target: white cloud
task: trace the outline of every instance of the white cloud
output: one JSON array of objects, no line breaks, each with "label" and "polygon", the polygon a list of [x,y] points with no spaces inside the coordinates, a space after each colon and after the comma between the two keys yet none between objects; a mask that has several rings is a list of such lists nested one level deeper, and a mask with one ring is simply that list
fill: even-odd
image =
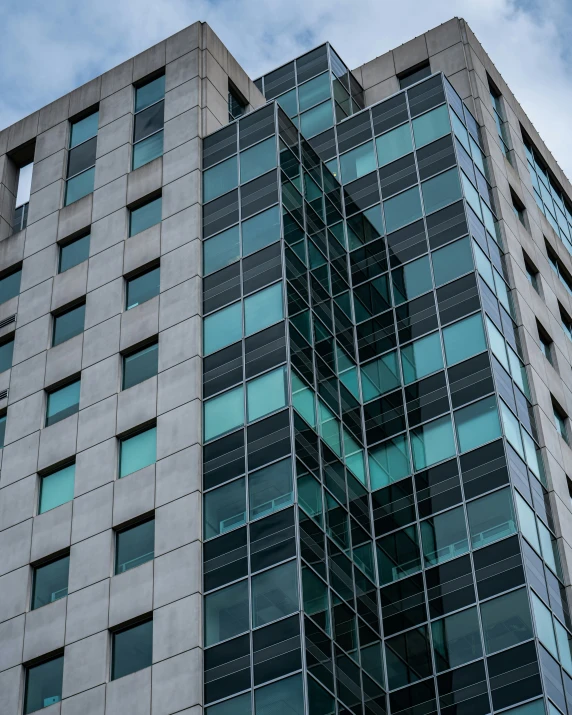
[{"label": "white cloud", "polygon": [[348,65],[354,67],[457,15],[466,19],[568,176],[572,176],[572,146],[568,140],[569,109],[572,105],[572,72],[567,40],[572,22],[572,9],[568,0],[547,0],[539,7],[509,0],[401,0],[397,3],[386,0],[210,0],[92,0],[82,4],[64,0],[18,2],[9,0],[3,12],[3,41],[0,45],[0,126],[5,126],[196,20],[207,20],[252,78],[329,39]]}]

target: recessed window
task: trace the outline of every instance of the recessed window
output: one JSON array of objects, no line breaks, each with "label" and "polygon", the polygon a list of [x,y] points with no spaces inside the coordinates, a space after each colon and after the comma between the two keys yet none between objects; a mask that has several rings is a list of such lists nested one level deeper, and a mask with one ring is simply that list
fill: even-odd
[{"label": "recessed window", "polygon": [[400,89],[404,89],[431,75],[431,71],[429,62],[424,63],[399,75],[398,76]]},{"label": "recessed window", "polygon": [[60,246],[59,269],[59,274],[81,263],[89,258],[90,240],[90,233]]},{"label": "recessed window", "polygon": [[489,79],[489,85],[491,104],[493,115],[497,128],[497,132],[501,149],[505,157],[510,161],[510,150],[511,146],[510,141],[510,135],[507,124],[505,114],[501,93],[497,90]]},{"label": "recessed window", "polygon": [[25,697],[24,702],[24,715],[50,706],[61,701],[62,695],[63,675],[64,657],[61,655],[26,669]]},{"label": "recessed window", "polygon": [[18,295],[20,290],[21,272],[20,268],[15,271],[13,271],[0,279],[0,303],[5,302]]},{"label": "recessed window", "polygon": [[0,344],[0,372],[6,371],[12,367],[12,363],[14,344],[14,338],[10,338],[10,339]]},{"label": "recessed window", "polygon": [[56,601],[67,596],[68,590],[69,566],[69,555],[65,556],[34,568],[32,600],[31,609],[33,610]]},{"label": "recessed window", "polygon": [[164,103],[165,85],[165,76],[163,75],[135,88],[135,106],[133,148],[133,170],[149,162],[163,154]]},{"label": "recessed window", "polygon": [[511,190],[511,194],[512,208],[514,213],[516,217],[522,225],[526,228],[525,213],[525,208],[522,202],[515,193]]},{"label": "recessed window", "polygon": [[162,208],[162,198],[158,197],[130,211],[130,228],[129,235],[133,236],[161,222]]},{"label": "recessed window", "polygon": [[134,435],[122,439],[120,447],[120,472],[119,477],[121,478],[152,464],[156,462],[156,426],[152,428],[139,432]]},{"label": "recessed window", "polygon": [[77,380],[67,385],[48,393],[46,417],[46,427],[54,424],[78,412],[79,408],[80,390],[81,380]]},{"label": "recessed window", "polygon": [[144,381],[156,375],[158,371],[158,343],[154,343],[123,357],[123,389],[127,389]]},{"label": "recessed window", "polygon": [[525,261],[525,272],[527,279],[536,292],[540,294],[540,286],[539,273],[538,271],[529,259],[525,256],[524,263]]},{"label": "recessed window", "polygon": [[33,161],[19,167],[15,207],[12,224],[12,232],[15,233],[24,229],[27,225],[27,221],[31,188],[33,168]]},{"label": "recessed window", "polygon": [[54,316],[53,333],[52,345],[55,346],[68,340],[82,333],[84,329],[85,309],[85,303],[64,312]]},{"label": "recessed window", "polygon": [[237,89],[229,83],[228,90],[228,103],[229,121],[232,121],[245,114],[248,104],[247,102]]},{"label": "recessed window", "polygon": [[160,291],[160,268],[156,267],[151,269],[132,278],[126,280],[126,310],[133,308],[158,295]]},{"label": "recessed window", "polygon": [[143,522],[117,532],[116,537],[116,550],[115,573],[119,574],[146,563],[154,558],[154,545],[155,523],[154,518]]},{"label": "recessed window", "polygon": [[555,367],[554,345],[552,340],[546,331],[538,323],[537,325],[539,340],[539,344],[541,351],[552,366]]},{"label": "recessed window", "polygon": [[564,441],[568,444],[569,440],[567,422],[568,424],[568,419],[565,413],[560,406],[553,401],[553,412],[555,425],[558,432]]},{"label": "recessed window", "polygon": [[4,414],[0,416],[0,448],[4,447],[5,440],[6,420],[7,419],[6,414]]},{"label": "recessed window", "polygon": [[46,512],[72,500],[74,496],[75,470],[75,464],[72,464],[42,477],[40,484],[40,496],[39,513],[41,514]]},{"label": "recessed window", "polygon": [[562,307],[563,306],[559,306],[560,310],[561,322],[562,327],[568,339],[572,341],[572,320],[570,317]]},{"label": "recessed window", "polygon": [[112,661],[111,680],[115,680],[152,665],[153,620],[148,620],[112,634]]},{"label": "recessed window", "polygon": [[68,205],[93,192],[94,188],[95,164],[97,147],[98,113],[97,111],[86,117],[71,124],[68,160],[65,205]]},{"label": "recessed window", "polygon": [[248,580],[244,580],[217,591],[205,597],[205,645],[210,646],[244,632],[249,629],[249,611]]}]

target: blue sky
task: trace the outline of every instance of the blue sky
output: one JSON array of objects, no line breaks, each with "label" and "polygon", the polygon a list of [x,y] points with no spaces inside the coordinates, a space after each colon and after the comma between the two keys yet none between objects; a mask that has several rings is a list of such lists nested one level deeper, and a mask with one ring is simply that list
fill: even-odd
[{"label": "blue sky", "polygon": [[15,121],[196,20],[206,20],[253,78],[323,41],[330,40],[350,68],[356,66],[456,15],[465,17],[568,176],[572,178],[572,142],[568,139],[572,107],[572,51],[568,40],[572,26],[572,3],[568,0],[404,0],[196,0],[88,0],[82,3],[70,0],[3,0],[0,54],[0,128]]}]

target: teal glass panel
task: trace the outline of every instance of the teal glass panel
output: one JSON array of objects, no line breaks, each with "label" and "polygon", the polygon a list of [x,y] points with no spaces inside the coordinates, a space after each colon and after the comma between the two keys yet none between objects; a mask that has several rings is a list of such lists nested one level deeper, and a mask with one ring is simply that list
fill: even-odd
[{"label": "teal glass panel", "polygon": [[277,283],[245,299],[244,304],[245,326],[245,335],[249,336],[281,320],[284,318],[282,293],[282,283]]},{"label": "teal glass panel", "polygon": [[310,426],[316,427],[316,416],[315,393],[293,372],[291,373],[293,405],[298,412]]},{"label": "teal glass panel", "polygon": [[477,609],[473,607],[432,623],[431,625],[435,655],[436,667],[438,672],[457,667],[482,656],[482,647]]},{"label": "teal glass panel", "polygon": [[376,447],[369,450],[369,466],[371,486],[371,490],[375,490],[402,479],[411,474],[411,464],[409,452],[409,447],[406,436],[404,435],[392,439]]},{"label": "teal glass panel", "polygon": [[205,711],[206,715],[252,715],[251,698],[251,693],[249,692],[237,697],[226,700],[216,705],[208,707]]},{"label": "teal glass panel", "polygon": [[438,564],[466,553],[469,549],[465,519],[463,506],[448,511],[421,522],[421,533],[424,557],[427,566]]},{"label": "teal glass panel", "polygon": [[136,169],[152,161],[163,154],[164,132],[161,130],[136,143],[133,147],[133,169]]},{"label": "teal glass panel", "polygon": [[13,353],[14,345],[14,339],[11,340],[0,345],[0,372],[6,371],[11,368],[12,364]]},{"label": "teal glass panel", "polygon": [[206,317],[203,322],[203,328],[204,354],[208,355],[226,346],[238,341],[242,339],[242,307],[240,301],[232,305]]},{"label": "teal glass panel", "polygon": [[243,387],[240,386],[208,401],[204,403],[204,439],[207,441],[232,430],[244,424],[244,394]]},{"label": "teal glass panel", "polygon": [[451,110],[450,117],[454,133],[469,154],[471,153],[469,139],[469,135],[465,127],[454,111]]},{"label": "teal glass panel", "polygon": [[210,646],[249,630],[249,611],[248,580],[244,580],[206,596],[204,601],[205,611],[205,646]]},{"label": "teal glass panel", "polygon": [[456,454],[451,418],[448,416],[444,416],[411,431],[411,439],[414,467],[417,472]]},{"label": "teal glass panel", "polygon": [[95,167],[93,167],[68,180],[66,186],[66,191],[65,204],[66,206],[76,201],[93,192],[94,188]]},{"label": "teal glass panel", "polygon": [[364,402],[368,401],[397,387],[401,384],[398,360],[397,351],[393,351],[361,367],[362,389]]},{"label": "teal glass panel", "polygon": [[112,657],[111,680],[123,677],[152,665],[153,625],[153,620],[148,620],[112,634]]},{"label": "teal glass panel", "polygon": [[386,232],[390,233],[415,220],[419,219],[422,215],[421,201],[418,187],[415,186],[383,203],[385,216]]},{"label": "teal glass panel", "polygon": [[282,367],[278,369],[265,374],[247,383],[247,407],[248,421],[250,422],[279,409],[286,405],[286,399],[285,368]]},{"label": "teal glass panel", "polygon": [[558,659],[558,652],[554,630],[552,615],[550,611],[534,593],[531,593],[532,610],[536,626],[536,630],[540,641],[550,652],[554,658]]},{"label": "teal glass panel", "polygon": [[292,461],[288,459],[273,464],[265,468],[249,474],[248,482],[249,486],[249,511],[250,519],[255,519],[271,513],[291,504],[293,499]]},{"label": "teal glass panel", "polygon": [[300,111],[302,112],[307,109],[330,97],[331,93],[330,80],[330,74],[326,72],[298,86],[298,90]]},{"label": "teal glass panel", "polygon": [[342,182],[347,183],[375,170],[376,166],[373,146],[373,142],[368,142],[343,154],[339,157]]},{"label": "teal glass panel", "polygon": [[411,131],[411,125],[407,123],[376,138],[376,142],[378,161],[379,167],[387,164],[413,151]]},{"label": "teal glass panel", "polygon": [[63,468],[46,476],[41,479],[40,488],[40,497],[39,514],[43,513],[74,499],[75,464]]},{"label": "teal glass panel", "polygon": [[158,295],[160,291],[160,268],[157,267],[126,281],[126,310],[129,310],[145,302]]},{"label": "teal glass panel", "polygon": [[454,415],[458,441],[461,452],[468,451],[493,440],[501,436],[501,431],[496,401],[495,397],[490,397],[455,411]]},{"label": "teal glass panel", "polygon": [[165,76],[163,75],[141,86],[136,89],[135,106],[135,112],[138,112],[163,98],[165,93]]},{"label": "teal glass panel", "polygon": [[510,489],[504,489],[467,503],[467,510],[471,540],[473,548],[478,548],[510,535],[516,531],[514,509]]},{"label": "teal glass panel", "polygon": [[303,566],[302,571],[303,608],[305,613],[311,616],[329,632],[330,628],[328,588],[324,582],[313,573],[310,568]]},{"label": "teal glass panel", "polygon": [[524,453],[519,422],[502,400],[501,399],[500,405],[503,427],[505,435],[510,444],[514,447],[521,457],[524,458]]},{"label": "teal glass panel", "polygon": [[421,184],[425,213],[429,214],[461,198],[461,188],[459,180],[458,170],[453,168],[426,181]]},{"label": "teal glass panel", "polygon": [[54,602],[66,596],[68,592],[69,568],[69,555],[68,555],[43,565],[39,566],[34,569],[32,600],[31,609],[33,610]]},{"label": "teal glass panel", "polygon": [[421,569],[421,559],[416,526],[413,525],[377,540],[377,556],[380,584],[384,585],[405,577]]},{"label": "teal glass panel", "polygon": [[208,275],[234,262],[240,258],[240,242],[239,227],[235,226],[203,242],[203,253],[204,275]]},{"label": "teal glass panel", "polygon": [[7,418],[5,414],[4,416],[0,417],[0,448],[4,447],[5,438],[6,422]]},{"label": "teal glass panel", "polygon": [[443,360],[439,333],[433,333],[402,348],[401,355],[404,383],[408,384],[442,368],[443,366]]},{"label": "teal glass panel", "polygon": [[276,167],[276,136],[271,137],[240,153],[240,182],[244,183]]},{"label": "teal glass panel", "polygon": [[18,295],[20,290],[21,276],[22,271],[19,269],[0,279],[0,303],[5,302]]},{"label": "teal glass panel", "polygon": [[339,181],[340,179],[339,163],[337,158],[335,158],[325,163],[325,165],[334,177]]},{"label": "teal glass panel", "polygon": [[128,389],[158,374],[158,343],[156,343],[123,357],[123,382],[122,389]]},{"label": "teal glass panel", "polygon": [[279,104],[286,114],[290,117],[294,117],[298,112],[297,100],[296,93],[296,89],[292,89],[276,98],[276,102]]},{"label": "teal glass panel", "polygon": [[437,287],[446,283],[464,274],[474,270],[473,261],[471,251],[471,243],[469,238],[466,237],[431,253],[435,283]]},{"label": "teal glass panel", "polygon": [[428,256],[424,256],[416,260],[410,262],[392,272],[392,278],[394,301],[396,306],[429,291],[433,288],[430,265]]},{"label": "teal glass panel", "polygon": [[489,654],[518,644],[533,637],[533,632],[531,618],[526,589],[521,589],[509,593],[481,604],[481,615],[486,653]]},{"label": "teal glass panel", "polygon": [[[55,346],[66,341],[83,332],[84,328],[85,308],[85,304],[54,317],[53,338],[52,346]],[[5,346],[0,347],[0,369],[1,371],[2,353]],[[11,351],[10,353],[10,366],[11,364]]]},{"label": "teal glass panel", "polygon": [[570,674],[572,673],[572,638],[563,626],[555,619],[554,624],[558,646],[560,661],[567,672]]},{"label": "teal glass panel", "polygon": [[292,561],[252,577],[252,609],[253,627],[258,627],[299,610],[296,561]]},{"label": "teal glass panel", "polygon": [[479,313],[451,325],[443,329],[443,336],[447,365],[451,365],[469,358],[485,350],[486,346],[481,314]]},{"label": "teal glass panel", "polygon": [[78,412],[80,395],[80,380],[78,380],[48,394],[46,418],[46,427],[54,424]]},{"label": "teal glass panel", "polygon": [[26,669],[26,677],[24,707],[24,715],[32,713],[60,702],[62,698],[64,658],[63,653],[62,655]]},{"label": "teal glass panel", "polygon": [[304,715],[304,706],[301,675],[296,675],[255,690],[255,715]]},{"label": "teal glass panel", "polygon": [[217,165],[203,172],[203,202],[207,202],[235,188],[238,184],[238,178],[237,157],[233,156]]},{"label": "teal glass panel", "polygon": [[130,230],[129,235],[133,236],[147,229],[148,228],[161,222],[162,210],[162,197],[158,198],[143,205],[138,208],[131,211],[130,216]]},{"label": "teal glass panel", "polygon": [[241,478],[216,489],[206,493],[204,497],[204,528],[205,540],[239,527],[246,522],[246,490],[245,479]]},{"label": "teal glass panel", "polygon": [[477,191],[465,174],[461,170],[461,178],[464,194],[467,201],[478,217],[481,218],[481,205],[479,196]]},{"label": "teal glass panel", "polygon": [[280,218],[279,207],[275,206],[243,222],[241,226],[242,232],[242,237],[243,255],[246,256],[279,240],[280,238]]},{"label": "teal glass panel", "polygon": [[551,570],[563,581],[564,577],[562,571],[557,541],[551,534],[547,528],[541,521],[537,520],[538,531],[542,554],[544,560]]},{"label": "teal glass panel", "polygon": [[532,546],[538,554],[541,554],[540,540],[539,539],[535,514],[518,492],[515,493],[516,509],[521,533]]},{"label": "teal glass panel", "polygon": [[88,234],[70,243],[60,247],[59,272],[61,273],[79,264],[88,259],[90,246],[90,235]]},{"label": "teal glass panel", "polygon": [[451,132],[448,110],[447,105],[443,105],[412,120],[413,131],[416,149],[423,146]]},{"label": "teal glass panel", "polygon": [[154,559],[155,537],[155,519],[150,519],[126,529],[123,529],[116,534],[116,547],[115,570],[116,574],[123,573],[150,561]]},{"label": "teal glass panel", "polygon": [[337,419],[331,411],[318,399],[319,433],[326,443],[339,457],[342,453],[341,446],[340,425]]},{"label": "teal glass panel", "polygon": [[155,463],[156,459],[156,427],[151,428],[138,433],[130,437],[121,440],[120,451],[120,464],[119,477],[121,478]]},{"label": "teal glass panel", "polygon": [[71,128],[70,149],[97,135],[99,117],[98,112],[94,112],[94,113],[76,122],[72,123]]},{"label": "teal glass panel", "polygon": [[300,115],[300,126],[302,134],[307,138],[311,137],[329,128],[333,125],[333,117],[331,100],[321,104],[306,112]]}]

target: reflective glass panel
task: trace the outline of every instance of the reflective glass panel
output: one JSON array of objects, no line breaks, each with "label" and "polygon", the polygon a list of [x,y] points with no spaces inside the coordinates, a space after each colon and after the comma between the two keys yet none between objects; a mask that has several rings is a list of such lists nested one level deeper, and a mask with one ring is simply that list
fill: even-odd
[{"label": "reflective glass panel", "polygon": [[93,167],[68,180],[66,184],[66,192],[65,205],[68,205],[76,201],[93,192],[94,187],[95,167]]},{"label": "reflective glass panel", "polygon": [[34,573],[32,602],[31,606],[32,610],[36,609],[67,596],[68,590],[69,564],[69,555],[35,568]]},{"label": "reflective glass panel", "polygon": [[92,137],[97,136],[98,126],[98,121],[99,117],[98,112],[94,112],[94,113],[76,122],[72,123],[71,127],[70,148],[72,148]]},{"label": "reflective glass panel", "polygon": [[379,167],[387,164],[413,151],[411,132],[411,125],[407,123],[380,136],[376,140],[377,153]]},{"label": "reflective glass panel", "polygon": [[485,350],[486,346],[481,314],[479,313],[451,325],[443,329],[443,336],[447,365],[451,365],[466,359]]},{"label": "reflective glass panel", "polygon": [[280,220],[279,207],[275,206],[241,223],[243,255],[246,256],[280,239]]},{"label": "reflective glass panel", "polygon": [[88,259],[90,246],[90,236],[89,234],[60,247],[60,253],[59,272],[61,273],[79,264]]},{"label": "reflective glass panel", "polygon": [[240,178],[242,184],[276,167],[276,136],[271,137],[240,153]]},{"label": "reflective glass panel", "polygon": [[523,641],[533,637],[531,618],[526,589],[520,589],[481,604],[481,614],[486,652],[489,654],[517,644]]},{"label": "reflective glass panel", "polygon": [[476,608],[470,608],[437,621],[431,624],[437,671],[445,670],[459,666],[482,656],[482,647],[478,617]]},{"label": "reflective glass panel", "polygon": [[448,110],[445,104],[416,118],[412,121],[415,144],[417,148],[429,143],[451,132]]},{"label": "reflective glass panel", "polygon": [[397,437],[369,450],[369,465],[371,485],[371,489],[374,490],[404,478],[411,473],[411,463],[407,438],[405,435]]},{"label": "reflective glass panel", "polygon": [[461,452],[467,451],[500,437],[501,432],[496,400],[492,396],[456,411],[454,415],[458,441]]},{"label": "reflective glass panel", "polygon": [[292,503],[293,499],[292,470],[291,459],[286,459],[255,472],[249,474],[249,505],[250,519],[254,519],[268,514]]},{"label": "reflective glass panel", "polygon": [[455,167],[426,181],[421,184],[425,213],[429,214],[461,198],[461,190],[458,171]]},{"label": "reflective glass panel", "polygon": [[245,580],[206,596],[205,601],[205,646],[209,646],[237,635],[249,629],[249,608],[248,581]]},{"label": "reflective glass panel", "polygon": [[248,421],[250,422],[279,409],[285,406],[286,402],[286,393],[285,368],[279,368],[279,369],[263,375],[247,383],[247,401]]},{"label": "reflective glass panel", "polygon": [[303,84],[299,85],[298,91],[300,111],[303,111],[330,97],[331,90],[330,85],[330,74],[326,72]]},{"label": "reflective glass panel", "polygon": [[383,203],[385,216],[386,232],[390,233],[403,226],[421,217],[422,215],[421,201],[418,187],[415,186]]},{"label": "reflective glass panel", "polygon": [[156,462],[156,428],[154,427],[121,440],[120,459],[120,469],[119,478],[124,477],[132,473],[152,464]]},{"label": "reflective glass panel", "polygon": [[83,332],[84,328],[85,308],[84,304],[54,317],[53,338],[53,346],[60,344]]},{"label": "reflective glass panel", "polygon": [[165,76],[163,75],[159,77],[137,88],[136,87],[135,108],[135,112],[139,112],[146,107],[158,101],[164,97],[165,91]]},{"label": "reflective glass panel", "polygon": [[339,157],[342,182],[347,183],[375,170],[376,166],[373,146],[373,142],[369,142],[349,151]]},{"label": "reflective glass panel", "polygon": [[283,320],[284,315],[283,310],[282,287],[282,283],[277,283],[245,299],[244,303],[245,325],[245,335],[248,336],[253,334],[278,321]]},{"label": "reflective glass panel", "polygon": [[62,694],[64,655],[60,656],[26,669],[26,680],[24,710],[24,715],[50,706],[61,701]]},{"label": "reflective glass panel", "polygon": [[411,431],[411,438],[414,466],[415,470],[421,470],[433,464],[448,458],[455,454],[455,446],[450,416],[445,416],[424,425]]},{"label": "reflective glass panel", "polygon": [[39,514],[43,513],[74,499],[75,463],[59,470],[43,477],[40,483],[40,497]]},{"label": "reflective glass panel", "polygon": [[242,338],[242,304],[239,302],[206,317],[203,322],[204,344],[204,352],[206,356],[226,346],[238,341]]},{"label": "reflective glass panel", "polygon": [[238,184],[237,156],[234,156],[203,172],[203,202],[207,202],[235,188]]},{"label": "reflective glass panel", "polygon": [[240,258],[240,242],[239,227],[235,226],[203,242],[203,253],[204,275],[208,275],[232,263]]},{"label": "reflective glass panel", "polygon": [[14,343],[13,339],[0,345],[0,372],[10,369],[12,365]]},{"label": "reflective glass panel", "polygon": [[470,239],[467,237],[431,253],[435,282],[438,287],[474,269],[471,251]]},{"label": "reflective glass panel", "polygon": [[224,533],[244,524],[246,520],[246,490],[245,479],[243,478],[229,483],[224,486],[206,493],[204,497],[204,533],[205,539]]},{"label": "reflective glass panel", "polygon": [[113,680],[151,666],[152,662],[153,630],[153,621],[149,620],[124,630],[114,633],[112,637],[112,660],[111,679]]},{"label": "reflective glass panel", "polygon": [[424,556],[427,566],[437,564],[457,557],[467,552],[469,548],[464,512],[462,506],[448,511],[421,522],[421,532]]},{"label": "reflective glass panel", "polygon": [[292,561],[262,573],[252,578],[252,609],[253,627],[260,626],[297,611],[299,607],[298,595],[296,562]]},{"label": "reflective glass panel", "polygon": [[127,280],[126,303],[126,310],[130,310],[140,304],[145,302],[158,295],[160,290],[160,268],[156,267],[131,279]]},{"label": "reflective glass panel", "polygon": [[118,532],[116,536],[116,550],[115,573],[119,574],[146,563],[154,558],[155,524],[154,518]]},{"label": "reflective glass panel", "polygon": [[133,170],[150,162],[163,154],[164,132],[159,131],[136,143],[133,147]]},{"label": "reflective glass panel", "polygon": [[156,224],[161,222],[162,208],[162,200],[159,196],[158,198],[143,205],[131,211],[130,216],[130,231],[129,235],[133,236]]},{"label": "reflective glass panel", "polygon": [[243,387],[241,386],[216,397],[204,403],[204,439],[206,441],[232,430],[237,427],[244,424],[244,402]]},{"label": "reflective glass panel", "polygon": [[48,393],[46,419],[46,427],[54,424],[78,412],[80,395],[80,379],[53,392]]},{"label": "reflective glass panel", "polygon": [[473,548],[477,548],[514,533],[516,529],[513,503],[509,488],[485,496],[468,503],[467,510],[471,539]]},{"label": "reflective glass panel", "polygon": [[442,368],[443,366],[443,358],[439,333],[433,333],[402,348],[401,355],[404,383],[408,384]]},{"label": "reflective glass panel", "polygon": [[333,117],[331,99],[300,115],[300,126],[302,134],[307,138],[311,137],[329,128],[333,125]]},{"label": "reflective glass panel", "polygon": [[123,389],[127,389],[144,381],[156,375],[158,371],[158,343],[155,343],[127,356],[123,357]]}]

